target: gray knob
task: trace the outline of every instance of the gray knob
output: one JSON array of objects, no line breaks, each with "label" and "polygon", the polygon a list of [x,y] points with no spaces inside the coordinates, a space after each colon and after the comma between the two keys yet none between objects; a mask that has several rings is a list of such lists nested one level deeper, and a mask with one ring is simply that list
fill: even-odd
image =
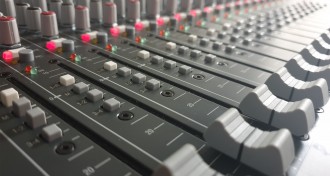
[{"label": "gray knob", "polygon": [[90,20],[89,9],[85,6],[78,5],[75,9],[76,17],[75,21],[76,25],[76,30],[83,32],[87,32],[90,31]]},{"label": "gray knob", "polygon": [[108,40],[108,34],[105,32],[98,32],[97,35],[97,39],[98,43],[102,44],[106,44]]},{"label": "gray knob", "polygon": [[127,36],[128,38],[132,38],[132,40],[135,36],[135,28],[130,26],[127,26],[126,29]]},{"label": "gray knob", "polygon": [[106,2],[105,4],[104,2],[103,13],[103,24],[106,26],[113,26],[117,24],[117,7],[115,3],[110,2]]},{"label": "gray knob", "polygon": [[117,6],[117,14],[118,18],[125,18],[126,14],[125,16],[126,12],[125,14],[126,10],[126,5],[125,0],[114,0],[114,1]]},{"label": "gray knob", "polygon": [[27,3],[16,3],[16,13],[17,17],[16,17],[18,25],[21,26],[26,26],[26,16],[25,14],[27,9],[30,5]]},{"label": "gray knob", "polygon": [[47,1],[45,0],[35,0],[35,2],[34,6],[39,7],[43,10],[41,11],[48,11],[47,5]]},{"label": "gray knob", "polygon": [[61,10],[62,0],[51,0],[50,5],[50,11],[52,11],[56,13],[57,15],[57,21],[60,22],[61,16]]},{"label": "gray knob", "polygon": [[181,0],[180,6],[181,8],[181,12],[190,12],[190,11],[192,8],[193,0]]},{"label": "gray knob", "polygon": [[74,27],[75,18],[75,14],[74,5],[71,3],[62,3],[61,10],[61,22],[62,26],[66,27],[70,27],[70,28]]},{"label": "gray knob", "polygon": [[75,48],[74,41],[72,40],[65,40],[63,41],[62,42],[62,48],[63,52],[71,52],[75,50]]},{"label": "gray knob", "polygon": [[29,17],[29,20],[26,20],[28,30],[32,31],[39,32],[41,28],[41,21],[40,17],[41,19],[40,13],[41,15],[41,9],[38,7],[31,7],[27,8],[26,12],[26,16]]},{"label": "gray knob", "polygon": [[175,14],[177,11],[178,4],[178,0],[167,0],[167,4],[165,6],[165,13],[170,16]]},{"label": "gray knob", "polygon": [[127,3],[127,14],[126,19],[129,21],[131,21],[135,22],[140,20],[140,1],[138,0],[129,0]]},{"label": "gray knob", "polygon": [[194,9],[201,9],[202,11],[203,7],[204,9],[205,3],[204,1],[206,0],[195,0],[193,5]]},{"label": "gray knob", "polygon": [[51,11],[46,11],[48,12],[42,12],[41,15],[41,32],[42,36],[49,38],[55,38],[59,35],[58,28],[57,22],[56,15],[55,13]]},{"label": "gray knob", "polygon": [[33,62],[34,60],[34,54],[33,50],[29,49],[24,49],[20,50],[18,54],[19,54],[19,61],[22,63],[26,63]]},{"label": "gray knob", "polygon": [[146,1],[148,0],[139,0],[140,2],[140,10],[141,14],[145,14],[146,12]]},{"label": "gray knob", "polygon": [[9,47],[15,45],[20,44],[20,38],[17,25],[16,19],[12,17],[7,16],[3,16],[1,17],[0,18],[0,27],[1,31],[0,40],[0,46],[7,47]]},{"label": "gray knob", "polygon": [[90,6],[90,0],[80,0],[76,1],[76,4],[79,5],[87,7],[89,10]]},{"label": "gray knob", "polygon": [[160,0],[149,0],[146,5],[146,12],[147,18],[152,19],[156,19],[158,18],[160,14],[161,2]]},{"label": "gray knob", "polygon": [[102,16],[103,13],[102,8],[102,1],[100,0],[92,0],[90,4],[90,17],[92,22],[99,23],[101,22],[103,17]]},{"label": "gray knob", "polygon": [[16,11],[15,7],[14,0],[1,0],[0,3],[0,11],[3,12],[3,15],[8,16],[14,17],[15,19],[16,15]]}]

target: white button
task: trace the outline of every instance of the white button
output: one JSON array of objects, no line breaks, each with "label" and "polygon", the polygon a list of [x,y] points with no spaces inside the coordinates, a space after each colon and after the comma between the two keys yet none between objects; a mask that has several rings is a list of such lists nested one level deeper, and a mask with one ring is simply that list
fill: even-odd
[{"label": "white button", "polygon": [[174,50],[176,47],[176,43],[171,42],[167,42],[169,43],[166,43],[166,49],[169,50]]},{"label": "white button", "polygon": [[148,59],[150,57],[150,53],[148,51],[142,50],[143,51],[139,51],[137,55],[139,58],[144,59]]},{"label": "white button", "polygon": [[188,42],[193,43],[197,41],[197,36],[195,35],[189,35]]},{"label": "white button", "polygon": [[117,69],[117,63],[116,63],[112,61],[107,61],[109,62],[105,62],[104,65],[104,69],[109,71],[113,71]]},{"label": "white button", "polygon": [[2,104],[6,107],[10,107],[12,106],[12,102],[19,99],[19,95],[17,91],[13,88],[9,88],[9,89],[2,90],[0,94],[1,94],[1,100]]},{"label": "white button", "polygon": [[41,134],[44,139],[49,142],[51,142],[62,137],[63,136],[62,131],[56,124],[52,124],[43,128]]},{"label": "white button", "polygon": [[210,36],[215,35],[213,34],[217,31],[213,28],[209,29],[208,28],[207,35]]},{"label": "white button", "polygon": [[75,84],[75,78],[72,76],[68,74],[61,76],[60,79],[60,84],[64,86],[69,86]]}]

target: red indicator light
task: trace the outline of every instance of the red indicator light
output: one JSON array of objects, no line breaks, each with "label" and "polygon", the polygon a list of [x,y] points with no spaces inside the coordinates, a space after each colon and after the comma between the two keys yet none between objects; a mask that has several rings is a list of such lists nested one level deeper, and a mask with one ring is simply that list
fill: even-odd
[{"label": "red indicator light", "polygon": [[136,22],[138,23],[135,23],[135,29],[138,31],[140,31],[144,29],[144,27],[143,23],[139,22]]},{"label": "red indicator light", "polygon": [[26,65],[25,70],[26,73],[30,73],[31,69],[32,71],[32,66],[27,66]]},{"label": "red indicator light", "polygon": [[163,26],[164,24],[164,19],[162,18],[158,18],[157,21],[157,25],[159,26]]},{"label": "red indicator light", "polygon": [[135,40],[137,43],[141,43],[141,37],[137,36],[135,39]]},{"label": "red indicator light", "polygon": [[181,15],[178,13],[179,14],[175,14],[174,16],[179,23],[181,20]]},{"label": "red indicator light", "polygon": [[46,43],[46,48],[50,51],[55,51],[57,47],[56,48],[56,43],[52,41],[50,41]]},{"label": "red indicator light", "polygon": [[120,29],[119,29],[115,27],[114,27],[110,29],[110,32],[113,37],[118,37],[120,34]]},{"label": "red indicator light", "polygon": [[191,16],[196,17],[197,15],[197,14],[196,10],[191,10],[190,13]]},{"label": "red indicator light", "polygon": [[112,52],[112,45],[111,44],[107,44],[106,46],[106,50]]},{"label": "red indicator light", "polygon": [[81,36],[81,40],[85,42],[89,42],[90,40],[91,39],[89,34],[82,34]]},{"label": "red indicator light", "polygon": [[2,55],[3,60],[7,63],[11,62],[13,59],[13,55],[11,51],[4,51]]},{"label": "red indicator light", "polygon": [[70,55],[70,59],[71,61],[75,61],[77,55],[74,53],[73,53]]}]

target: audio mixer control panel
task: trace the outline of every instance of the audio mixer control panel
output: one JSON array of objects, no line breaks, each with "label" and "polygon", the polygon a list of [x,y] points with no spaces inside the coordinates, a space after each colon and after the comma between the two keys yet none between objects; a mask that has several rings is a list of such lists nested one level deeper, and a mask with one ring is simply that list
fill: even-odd
[{"label": "audio mixer control panel", "polygon": [[0,175],[33,175],[37,176],[60,175],[79,175],[88,176],[101,175],[136,176],[141,175],[164,176],[279,175],[328,175],[326,164],[329,160],[329,144],[323,141],[328,140],[327,119],[330,78],[330,22],[326,19],[330,10],[327,3],[317,0],[111,0],[0,0]]}]

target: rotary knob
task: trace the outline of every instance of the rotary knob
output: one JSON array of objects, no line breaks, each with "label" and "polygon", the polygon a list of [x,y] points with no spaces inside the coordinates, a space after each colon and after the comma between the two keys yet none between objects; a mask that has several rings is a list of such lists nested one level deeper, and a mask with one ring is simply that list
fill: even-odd
[{"label": "rotary knob", "polygon": [[26,12],[26,16],[30,17],[28,18],[30,19],[26,21],[28,30],[36,32],[39,32],[41,29],[41,15],[40,17],[41,12],[42,12],[40,8],[36,7],[31,7],[27,8]]},{"label": "rotary knob", "polygon": [[59,33],[58,31],[58,27],[57,22],[56,15],[55,13],[51,11],[46,11],[48,12],[42,12],[41,15],[41,33],[43,37],[50,38],[57,38]]},{"label": "rotary knob", "polygon": [[165,10],[166,14],[170,16],[175,14],[177,11],[178,4],[178,0],[167,0],[167,4],[165,6]]},{"label": "rotary knob", "polygon": [[106,26],[113,26],[117,25],[117,7],[115,3],[110,2],[106,2],[105,4],[104,2],[103,15],[103,24]]},{"label": "rotary knob", "polygon": [[0,19],[0,27],[1,31],[0,40],[0,46],[4,48],[9,48],[20,45],[20,38],[19,34],[16,20],[14,17],[6,16],[1,16]]},{"label": "rotary knob", "polygon": [[159,0],[148,0],[146,6],[147,6],[146,8],[146,12],[147,18],[152,19],[157,19],[160,15],[161,1]]},{"label": "rotary knob", "polygon": [[102,1],[100,0],[92,0],[90,4],[90,17],[92,22],[99,23],[101,22],[103,17],[102,16]]},{"label": "rotary knob", "polygon": [[75,9],[76,17],[75,24],[76,22],[76,30],[82,32],[86,32],[90,31],[90,24],[89,9],[85,6],[78,5]]},{"label": "rotary knob", "polygon": [[138,0],[129,0],[127,5],[127,20],[130,21],[135,22],[140,20],[140,1]]},{"label": "rotary knob", "polygon": [[16,15],[17,15],[16,17],[18,25],[19,26],[26,26],[26,22],[27,22],[26,18],[26,14],[25,13],[27,9],[30,5],[27,3],[16,3]]},{"label": "rotary knob", "polygon": [[74,27],[75,17],[75,12],[73,3],[62,3],[61,10],[61,22],[62,26],[72,28]]}]

